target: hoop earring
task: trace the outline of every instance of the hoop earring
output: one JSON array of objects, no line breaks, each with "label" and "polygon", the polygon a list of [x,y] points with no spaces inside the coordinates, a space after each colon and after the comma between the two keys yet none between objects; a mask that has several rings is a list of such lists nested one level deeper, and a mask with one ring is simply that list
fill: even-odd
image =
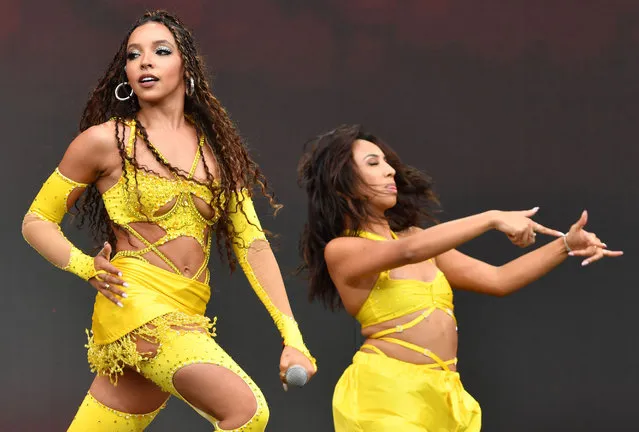
[{"label": "hoop earring", "polygon": [[117,85],[115,89],[115,97],[120,101],[125,101],[130,99],[134,94],[132,87],[129,95],[125,97],[124,98],[119,95],[119,92],[121,88],[127,85],[129,85],[129,83],[125,81]]},{"label": "hoop earring", "polygon": [[190,77],[188,81],[188,86],[186,90],[186,95],[190,97],[191,95],[192,97],[195,91],[195,87],[194,78],[192,77]]}]

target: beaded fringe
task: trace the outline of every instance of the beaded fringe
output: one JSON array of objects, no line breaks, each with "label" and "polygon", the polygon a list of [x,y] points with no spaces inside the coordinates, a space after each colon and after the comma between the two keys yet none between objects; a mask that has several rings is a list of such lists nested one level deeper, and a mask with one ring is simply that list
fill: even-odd
[{"label": "beaded fringe", "polygon": [[212,321],[207,317],[200,315],[191,315],[181,312],[172,312],[156,318],[109,344],[95,344],[93,335],[87,330],[88,343],[84,346],[88,349],[87,355],[91,372],[109,377],[112,384],[117,385],[118,376],[123,374],[125,368],[128,367],[140,372],[140,363],[154,357],[155,353],[141,353],[137,351],[136,339],[140,338],[151,343],[158,344],[157,353],[161,351],[163,344],[178,336],[179,332],[171,331],[177,329],[184,331],[203,331],[212,337],[216,336],[215,329],[216,317]]}]

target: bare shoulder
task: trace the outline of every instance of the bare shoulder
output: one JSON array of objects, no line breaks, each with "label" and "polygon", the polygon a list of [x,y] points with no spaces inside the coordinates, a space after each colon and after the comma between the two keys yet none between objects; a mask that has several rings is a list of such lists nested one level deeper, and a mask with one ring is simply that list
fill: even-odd
[{"label": "bare shoulder", "polygon": [[335,238],[328,242],[324,251],[324,256],[329,266],[334,263],[342,260],[357,250],[362,245],[362,241],[366,241],[366,239],[355,237],[344,236]]},{"label": "bare shoulder", "polygon": [[116,124],[115,120],[110,120],[101,124],[93,126],[80,133],[71,144],[71,146],[82,146],[86,149],[91,151],[106,152],[115,150],[117,149],[116,128],[115,130]]},{"label": "bare shoulder", "polygon": [[[353,310],[357,310],[363,301],[358,294],[353,297],[354,290],[359,292],[361,288],[369,289],[374,282],[370,279],[376,277],[374,268],[372,272],[368,268],[368,261],[364,258],[375,254],[371,252],[370,247],[382,242],[376,242],[365,238],[344,236],[332,239],[326,246],[324,252],[324,256],[329,274],[339,292],[346,309],[352,314]],[[359,306],[353,308],[353,302]]]},{"label": "bare shoulder", "polygon": [[116,136],[115,121],[110,121],[97,125],[93,126],[80,133],[69,145],[59,165],[59,169],[66,175],[74,180],[86,183],[90,183],[94,181],[105,173],[111,171],[113,167],[119,166],[119,154]]}]

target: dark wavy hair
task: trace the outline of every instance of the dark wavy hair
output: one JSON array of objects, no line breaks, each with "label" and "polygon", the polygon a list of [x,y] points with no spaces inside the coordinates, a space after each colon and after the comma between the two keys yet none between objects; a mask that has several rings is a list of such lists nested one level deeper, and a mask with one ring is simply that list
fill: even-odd
[{"label": "dark wavy hair", "polygon": [[370,141],[381,149],[389,163],[396,171],[395,178],[398,193],[396,205],[386,211],[384,215],[393,231],[401,231],[428,223],[437,223],[434,213],[439,209],[439,201],[433,190],[433,181],[427,174],[403,163],[395,152],[379,138],[366,132],[360,125],[341,125],[335,129],[318,136],[306,143],[305,150],[298,167],[298,183],[307,193],[308,218],[300,240],[300,252],[303,262],[299,270],[306,273],[310,283],[309,300],[319,300],[326,306],[334,310],[343,306],[336,288],[330,277],[324,257],[324,248],[333,239],[344,235],[346,230],[356,233],[360,231],[363,224],[375,218],[362,191],[367,187],[360,177],[352,156],[353,143],[359,139]]},{"label": "dark wavy hair", "polygon": [[[126,160],[137,170],[153,171],[137,162],[134,150],[130,157],[125,150],[125,121],[129,118],[135,120],[144,145],[152,152],[158,162],[175,174],[186,179],[187,173],[167,163],[149,142],[146,130],[137,117],[140,107],[136,95],[124,102],[117,100],[114,92],[119,83],[126,82],[125,68],[127,57],[127,46],[130,35],[136,28],[151,22],[163,24],[172,33],[182,57],[185,70],[185,83],[193,79],[194,91],[185,96],[184,112],[186,116],[196,128],[199,136],[204,136],[206,144],[210,146],[217,162],[220,182],[216,184],[200,148],[200,155],[207,171],[207,180],[204,184],[211,190],[213,198],[210,203],[219,218],[215,228],[217,246],[222,258],[226,258],[232,271],[235,263],[231,253],[231,244],[235,236],[234,227],[229,223],[228,210],[223,206],[222,196],[227,196],[245,186],[250,192],[256,184],[275,210],[282,206],[275,202],[273,194],[267,191],[266,180],[257,165],[251,158],[227,112],[213,94],[209,85],[205,65],[197,50],[192,34],[178,18],[162,10],[146,13],[131,27],[110,64],[89,98],[80,121],[80,132],[115,118],[114,132],[122,162],[123,175],[128,183],[125,165]],[[79,227],[88,224],[98,245],[108,240],[115,247],[116,241],[114,229],[97,188],[91,185],[77,206]]]}]

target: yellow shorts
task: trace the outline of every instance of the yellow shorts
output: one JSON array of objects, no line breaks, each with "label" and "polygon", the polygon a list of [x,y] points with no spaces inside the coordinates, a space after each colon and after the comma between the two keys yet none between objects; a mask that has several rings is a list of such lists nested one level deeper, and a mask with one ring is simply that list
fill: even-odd
[{"label": "yellow shorts", "polygon": [[471,395],[464,390],[457,372],[435,370],[377,354],[357,352],[353,358],[353,362],[342,375],[335,388],[333,399],[333,412],[335,432],[388,432],[392,431],[411,432],[470,432],[481,431],[481,410],[479,405]]}]

